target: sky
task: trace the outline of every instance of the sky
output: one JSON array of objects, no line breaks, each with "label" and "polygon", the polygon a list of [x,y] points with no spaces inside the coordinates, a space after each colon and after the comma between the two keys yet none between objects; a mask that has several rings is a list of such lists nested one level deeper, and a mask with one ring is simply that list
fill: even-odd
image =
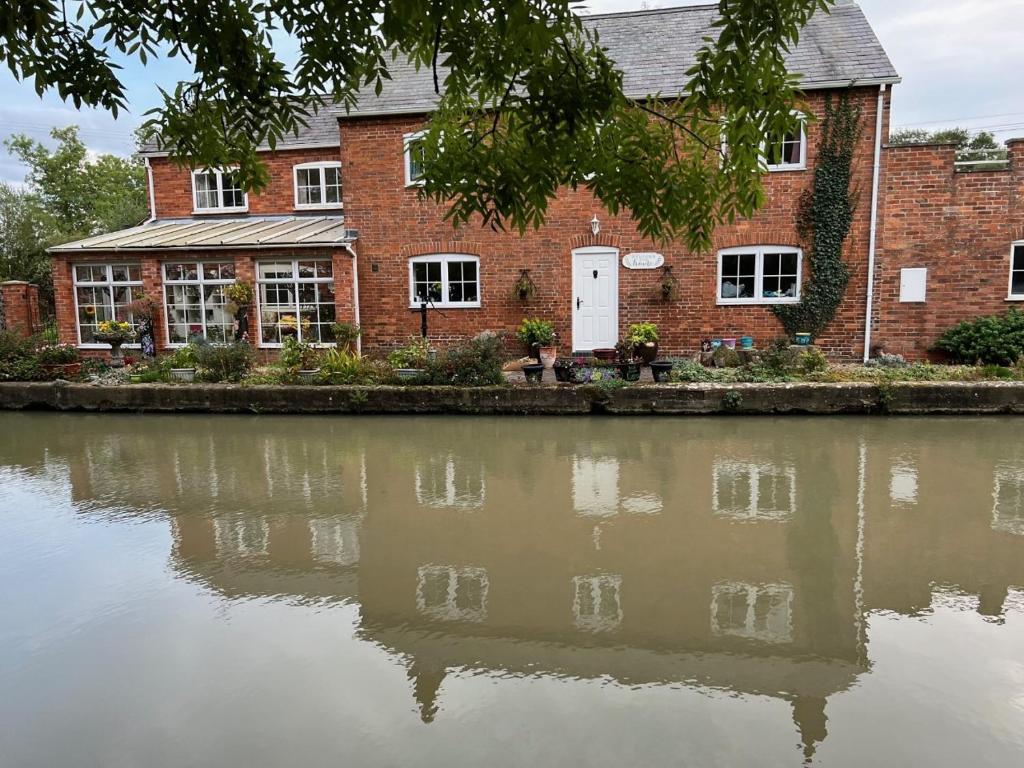
[{"label": "sky", "polygon": [[[1024,45],[1020,45],[1020,30],[1024,28],[1024,2],[1020,0],[860,0],[860,5],[904,81],[894,89],[892,121],[894,130],[902,127],[931,129],[960,125],[979,130],[991,130],[1001,139],[1024,135]],[[160,103],[159,87],[171,90],[177,81],[190,75],[179,60],[151,62],[146,68],[136,62],[127,62],[123,77],[128,93],[131,111],[115,120],[102,111],[86,109],[78,111],[51,93],[38,98],[31,83],[16,81],[6,69],[0,74],[0,140],[14,133],[26,133],[47,143],[51,127],[79,124],[81,137],[93,152],[126,155],[133,151],[133,129],[144,120],[144,113]],[[588,0],[589,11],[596,13],[701,4],[676,0]],[[0,146],[0,182],[20,183],[26,169]],[[281,51],[287,61],[293,51]]]}]

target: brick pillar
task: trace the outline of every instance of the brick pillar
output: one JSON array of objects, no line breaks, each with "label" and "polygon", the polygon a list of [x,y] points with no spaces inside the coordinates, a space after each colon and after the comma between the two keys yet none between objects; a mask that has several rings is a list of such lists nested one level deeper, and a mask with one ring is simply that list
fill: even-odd
[{"label": "brick pillar", "polygon": [[251,284],[254,290],[254,298],[248,313],[248,341],[254,349],[258,349],[260,342],[256,308],[258,304],[258,287],[256,283],[256,273],[254,256],[246,255],[235,255],[234,260],[236,280]]},{"label": "brick pillar", "polygon": [[164,296],[162,276],[162,268],[160,260],[156,257],[146,255],[141,260],[141,266],[142,290],[145,295],[158,303],[160,310],[157,316],[153,318],[153,329],[155,350],[158,356],[167,344]]},{"label": "brick pillar", "polygon": [[1014,138],[1006,141],[1011,169],[1018,174],[1024,174],[1024,138]]},{"label": "brick pillar", "polygon": [[38,286],[22,281],[8,281],[0,284],[0,293],[2,297],[5,330],[27,337],[41,330],[38,296]]},{"label": "brick pillar", "polygon": [[73,294],[72,266],[65,257],[54,255],[51,260],[54,295],[54,305],[58,331],[58,338],[61,343],[77,345],[78,341],[77,332],[77,318],[75,314],[75,302]]}]

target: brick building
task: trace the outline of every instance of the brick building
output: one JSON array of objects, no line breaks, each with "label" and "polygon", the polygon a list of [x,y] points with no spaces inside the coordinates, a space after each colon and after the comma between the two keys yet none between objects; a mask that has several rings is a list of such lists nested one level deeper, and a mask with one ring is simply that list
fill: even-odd
[{"label": "brick building", "polygon": [[[771,305],[798,301],[809,268],[795,222],[800,195],[811,187],[821,125],[809,120],[800,134],[782,138],[765,178],[767,203],[753,218],[718,228],[711,251],[693,254],[680,243],[657,245],[640,236],[628,216],[611,217],[587,191],[566,191],[553,200],[546,225],[521,237],[469,226],[453,231],[440,206],[417,198],[416,139],[435,103],[430,73],[397,63],[381,95],[365,94],[351,114],[322,111],[301,135],[280,141],[277,152],[265,151],[272,181],[260,195],[245,195],[228,172],[180,169],[154,148],[144,152],[150,171],[151,219],[139,227],[53,248],[58,321],[61,338],[90,349],[96,322],[116,315],[131,320],[124,307],[140,290],[163,301],[165,317],[156,327],[158,350],[173,347],[197,332],[219,341],[230,337],[233,319],[225,309],[223,287],[238,278],[255,283],[257,300],[248,317],[255,344],[272,353],[293,321],[306,341],[331,343],[330,323],[345,320],[362,326],[364,350],[391,349],[419,330],[418,306],[430,300],[430,339],[439,345],[486,330],[512,330],[525,315],[554,321],[563,351],[612,346],[632,322],[657,322],[665,354],[691,353],[704,337],[749,335],[764,343],[782,332]],[[1006,303],[1012,241],[1024,238],[1019,200],[1024,190],[1024,145],[1014,145],[1008,170],[956,175],[951,148],[886,149],[891,87],[900,80],[859,7],[850,2],[812,19],[787,63],[800,74],[809,111],[820,115],[825,101],[845,92],[861,109],[862,130],[854,154],[855,221],[844,251],[853,276],[836,318],[818,342],[835,358],[859,358],[872,343],[920,356],[937,333],[958,315],[997,311]],[[587,17],[625,76],[628,96],[678,92],[717,11],[714,5]],[[514,296],[513,286],[526,270],[537,290],[527,301]],[[677,284],[676,294],[665,300],[659,286],[668,267]],[[924,303],[907,303],[919,297],[921,268],[929,269]],[[1024,299],[1024,244],[1019,254],[1020,292]]]}]

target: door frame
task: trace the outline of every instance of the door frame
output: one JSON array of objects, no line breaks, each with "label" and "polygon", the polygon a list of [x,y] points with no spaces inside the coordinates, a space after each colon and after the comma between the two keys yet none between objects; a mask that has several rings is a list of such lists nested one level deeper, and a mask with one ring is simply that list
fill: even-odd
[{"label": "door frame", "polygon": [[577,257],[600,254],[611,254],[614,258],[614,267],[612,271],[612,294],[614,298],[614,303],[612,315],[612,324],[618,336],[619,320],[619,279],[620,249],[612,246],[588,246],[571,250],[572,270],[572,278],[570,295],[569,299],[572,337],[572,352],[581,349],[576,345],[577,327],[576,293],[575,289],[577,277],[579,270]]}]

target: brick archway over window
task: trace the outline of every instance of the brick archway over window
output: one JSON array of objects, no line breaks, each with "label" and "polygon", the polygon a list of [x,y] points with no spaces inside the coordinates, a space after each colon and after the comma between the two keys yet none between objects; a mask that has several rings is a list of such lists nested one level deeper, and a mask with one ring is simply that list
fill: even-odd
[{"label": "brick archway over window", "polygon": [[404,244],[400,250],[400,257],[405,258],[411,258],[416,256],[447,253],[454,254],[464,254],[478,256],[485,254],[494,255],[496,250],[493,246],[486,246],[481,242],[469,240],[452,240],[439,239]]},{"label": "brick archway over window", "polygon": [[716,252],[723,249],[747,246],[766,245],[773,245],[802,246],[801,238],[794,229],[786,229],[775,227],[766,227],[752,226],[740,232],[720,237],[716,236],[714,242],[714,248]]}]

